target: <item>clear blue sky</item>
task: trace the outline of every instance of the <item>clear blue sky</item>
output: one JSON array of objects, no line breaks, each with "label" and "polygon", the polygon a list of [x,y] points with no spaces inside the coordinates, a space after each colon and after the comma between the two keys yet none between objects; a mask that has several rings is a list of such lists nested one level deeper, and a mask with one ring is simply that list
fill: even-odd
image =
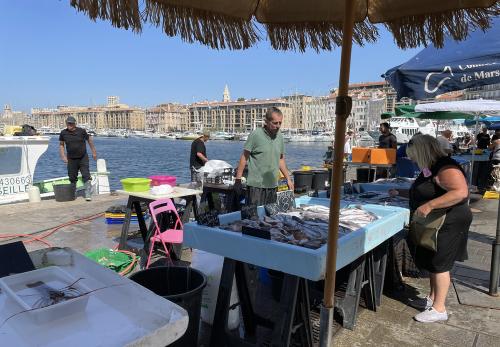
[{"label": "clear blue sky", "polygon": [[[337,86],[340,57],[340,49],[318,54],[312,50],[306,53],[273,51],[267,42],[260,43],[257,47],[242,51],[215,51],[196,44],[183,43],[180,39],[166,37],[158,28],[146,27],[140,36],[130,31],[116,29],[106,22],[93,22],[69,6],[69,0],[17,0],[0,2],[0,105],[9,104],[16,110],[28,111],[32,107],[53,107],[57,105],[78,105],[105,104],[107,95],[118,95],[125,104],[140,106],[149,106],[167,102],[190,103],[194,100],[210,100],[221,99],[224,85],[228,83],[232,98],[266,98],[289,94],[296,91],[316,95],[325,95],[330,88]],[[405,61],[419,50],[401,50],[396,47],[390,35],[381,27],[381,36],[376,44],[352,49],[351,82],[381,80],[380,75],[388,69]]]}]

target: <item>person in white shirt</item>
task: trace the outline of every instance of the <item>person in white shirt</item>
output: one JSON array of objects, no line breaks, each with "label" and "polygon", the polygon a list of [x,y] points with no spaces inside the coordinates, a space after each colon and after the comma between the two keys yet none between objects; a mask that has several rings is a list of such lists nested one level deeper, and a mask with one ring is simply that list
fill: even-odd
[{"label": "person in white shirt", "polygon": [[442,130],[441,135],[440,135],[436,138],[438,141],[441,147],[445,152],[445,153],[450,154],[453,152],[452,143],[451,145],[452,137],[452,131],[448,129],[443,131]]},{"label": "person in white shirt", "polygon": [[352,138],[353,132],[350,130],[348,130],[345,137],[344,152],[344,159],[347,161],[349,161],[351,157],[352,153]]}]

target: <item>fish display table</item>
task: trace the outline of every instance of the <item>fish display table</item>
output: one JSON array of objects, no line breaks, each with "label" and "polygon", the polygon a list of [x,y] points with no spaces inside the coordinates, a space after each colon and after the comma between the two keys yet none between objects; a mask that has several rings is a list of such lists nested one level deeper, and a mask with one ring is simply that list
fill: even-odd
[{"label": "fish display table", "polygon": [[359,183],[353,184],[358,193],[370,192],[371,191],[387,192],[392,189],[405,190],[409,190],[412,184],[413,183],[409,181],[405,181],[401,181],[395,182],[386,181],[382,182],[377,182],[377,181],[369,183]]},{"label": "fish display table", "polygon": [[[184,245],[247,263],[291,274],[314,281],[323,280],[326,267],[326,244],[317,249],[310,249],[270,240],[266,240],[248,236],[214,227],[208,227],[192,223],[184,224]],[[409,211],[403,208],[372,205],[363,205],[365,209],[376,214],[381,218],[358,230],[345,235],[338,240],[337,270],[343,267],[374,248],[401,230],[408,221],[409,217]],[[298,207],[303,204],[313,204],[329,206],[329,199],[301,197],[295,200]],[[220,224],[226,224],[241,219],[240,211],[219,216]],[[259,207],[258,214],[264,216],[264,207]],[[340,205],[345,207],[347,202]]]},{"label": "fish display table", "polygon": [[[181,219],[184,224],[189,221],[189,216],[192,211],[196,220],[198,211],[196,195],[202,195],[202,191],[183,187],[176,186],[171,194],[159,195],[154,195],[149,192],[130,192],[122,190],[116,190],[117,193],[128,197],[126,212],[119,243],[119,248],[124,250],[128,249],[127,241],[129,232],[132,210],[136,212],[142,238],[146,246],[148,243],[148,227],[147,227],[142,214],[140,203],[142,202],[148,204],[156,200],[167,198],[173,199],[177,198],[186,200],[186,207]],[[180,254],[182,246],[177,244],[174,248],[175,255],[180,258]]]},{"label": "fish display table", "polygon": [[[291,337],[291,328],[300,316],[300,333],[302,346],[312,346],[312,336],[310,326],[307,280],[318,281],[324,278],[326,265],[326,244],[317,249],[310,249],[281,242],[249,236],[215,227],[208,227],[189,222],[184,227],[184,245],[223,256],[224,261],[212,333],[211,346],[219,346],[234,343],[242,343],[239,338],[232,335],[227,331],[228,310],[233,279],[235,277],[242,310],[245,332],[251,339],[256,330],[255,326],[260,325],[273,328],[273,344],[288,345]],[[403,208],[372,205],[364,205],[363,208],[378,215],[379,219],[355,231],[344,235],[338,240],[337,263],[337,270],[348,267],[351,274],[345,299],[336,301],[336,307],[340,308],[341,314],[346,321],[344,326],[351,328],[355,325],[355,318],[365,275],[365,255],[403,229],[409,218],[409,211]],[[280,302],[280,316],[277,322],[269,322],[254,313],[245,283],[243,267],[245,263],[283,272],[284,276]],[[329,199],[302,197],[295,200],[297,206],[312,204],[329,206]],[[219,216],[220,224],[228,224],[241,218],[241,212],[235,212]],[[264,207],[259,207],[258,212],[260,216],[264,216]],[[372,287],[372,302],[376,301],[374,290]],[[346,207],[345,201],[341,206]]]},{"label": "fish display table", "polygon": [[[155,294],[132,281],[94,262],[73,250],[68,250],[72,253],[73,265],[59,266],[67,273],[76,278],[81,278],[81,282],[92,291],[85,310],[60,318],[39,323],[31,317],[29,312],[22,312],[22,308],[10,299],[5,292],[0,292],[0,345],[22,347],[40,346],[53,347],[120,346],[166,346],[180,338],[187,330],[189,318],[187,312],[178,305]],[[47,249],[29,253],[36,268],[44,267],[43,256]]]}]

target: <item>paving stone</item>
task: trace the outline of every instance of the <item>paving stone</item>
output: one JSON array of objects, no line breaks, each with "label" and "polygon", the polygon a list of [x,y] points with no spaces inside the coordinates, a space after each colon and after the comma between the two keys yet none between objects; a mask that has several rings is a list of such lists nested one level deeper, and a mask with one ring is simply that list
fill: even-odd
[{"label": "paving stone", "polygon": [[373,346],[377,347],[382,346],[392,347],[409,346],[428,347],[447,346],[438,340],[430,339],[420,334],[413,333],[406,330],[402,330],[397,327],[390,327],[380,324],[378,324],[365,339],[356,339],[352,337],[346,337],[335,340],[332,346]]},{"label": "paving stone", "polygon": [[[485,286],[483,286],[476,288],[472,288],[469,286],[459,282],[455,280],[454,285],[458,298],[459,302],[463,305],[475,306],[480,307],[487,308],[500,309],[500,302],[499,298],[490,296],[486,293],[487,289]],[[482,283],[488,283],[487,281]]]},{"label": "paving stone", "polygon": [[446,324],[454,327],[476,332],[483,333],[500,337],[500,322],[491,319],[490,310],[488,309],[481,308],[464,305],[451,305],[447,307],[449,315],[449,319]]},{"label": "paving stone", "polygon": [[457,346],[455,347],[462,346],[467,347],[472,346],[476,335],[474,331],[470,331],[447,325],[441,322],[437,323],[421,323],[413,320],[413,324],[409,327],[411,332],[416,335],[421,335],[432,340],[439,341],[443,344]]},{"label": "paving stone", "polygon": [[483,334],[478,334],[474,347],[500,347],[500,338],[496,336],[494,336]]},{"label": "paving stone", "polygon": [[474,268],[466,267],[456,267],[456,269],[454,272],[455,275],[466,277],[479,279],[484,280],[489,280],[489,272]]}]

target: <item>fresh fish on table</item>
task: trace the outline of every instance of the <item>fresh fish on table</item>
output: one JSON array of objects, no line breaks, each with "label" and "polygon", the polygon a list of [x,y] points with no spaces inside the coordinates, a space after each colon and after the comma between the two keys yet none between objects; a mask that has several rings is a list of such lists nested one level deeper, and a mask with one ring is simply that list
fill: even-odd
[{"label": "fresh fish on table", "polygon": [[[318,205],[302,205],[301,207],[288,212],[279,213],[271,217],[266,216],[259,220],[240,220],[220,227],[226,230],[241,232],[243,227],[246,226],[269,232],[272,240],[313,249],[317,249],[326,243],[328,238],[329,208]],[[378,216],[362,208],[362,206],[352,205],[340,210],[339,221],[339,232],[341,236],[357,230],[378,219]]]}]

